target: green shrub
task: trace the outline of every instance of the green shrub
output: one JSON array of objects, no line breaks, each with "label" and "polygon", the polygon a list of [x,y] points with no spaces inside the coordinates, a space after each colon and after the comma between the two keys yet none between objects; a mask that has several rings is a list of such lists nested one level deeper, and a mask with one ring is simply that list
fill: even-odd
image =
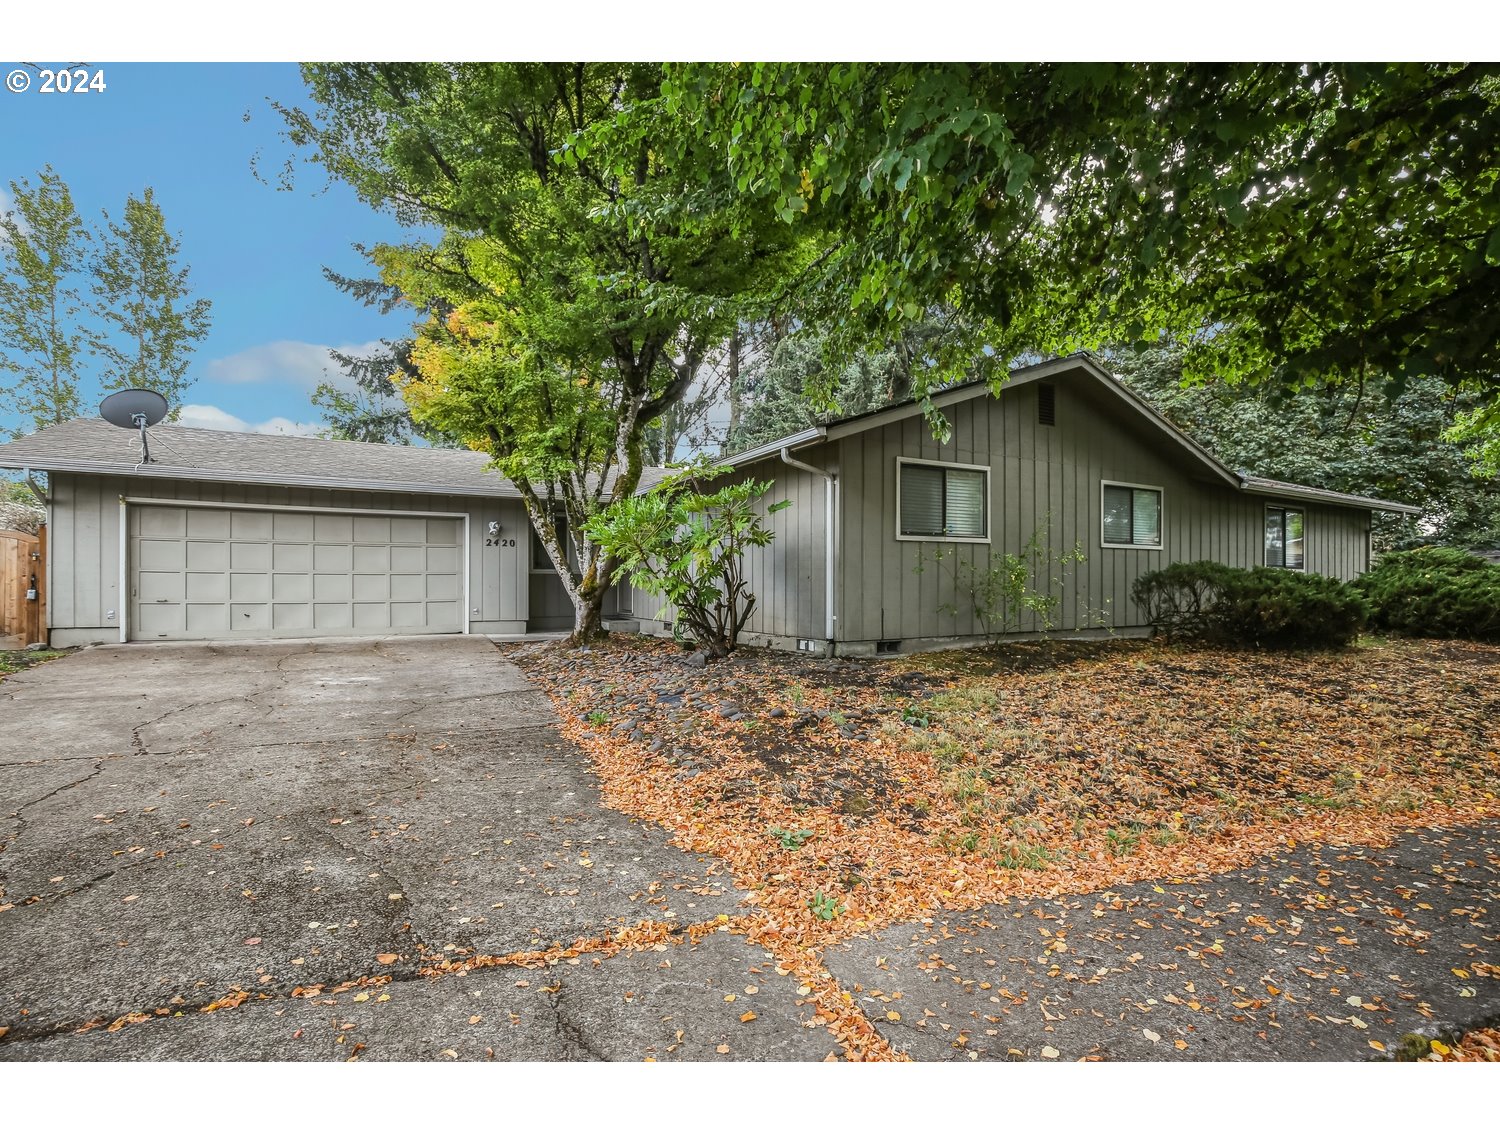
[{"label": "green shrub", "polygon": [[1417,636],[1462,637],[1484,639],[1500,638],[1500,567],[1459,549],[1430,547],[1386,554],[1354,584],[1369,602],[1371,621],[1378,628]]},{"label": "green shrub", "polygon": [[1259,647],[1313,648],[1347,646],[1358,634],[1369,616],[1365,602],[1358,590],[1334,578],[1278,568],[1260,567],[1245,571],[1232,571],[1222,584],[1219,598],[1212,611],[1211,633],[1226,642]]},{"label": "green shrub", "polygon": [[1198,638],[1206,636],[1211,624],[1210,611],[1219,598],[1224,582],[1233,572],[1232,568],[1218,562],[1201,561],[1189,563],[1176,563],[1141,576],[1133,584],[1132,597],[1155,632],[1170,638]]},{"label": "green shrub", "polygon": [[1355,638],[1366,619],[1367,609],[1359,591],[1332,578],[1277,568],[1236,569],[1217,562],[1178,563],[1140,577],[1133,585],[1131,596],[1155,631],[1168,637],[1210,640],[1217,643],[1261,647],[1311,648],[1344,646]]}]

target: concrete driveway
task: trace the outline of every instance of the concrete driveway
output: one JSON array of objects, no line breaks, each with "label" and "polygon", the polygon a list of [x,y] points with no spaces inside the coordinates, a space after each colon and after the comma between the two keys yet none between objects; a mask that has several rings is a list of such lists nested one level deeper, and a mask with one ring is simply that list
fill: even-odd
[{"label": "concrete driveway", "polygon": [[490,966],[426,977],[417,972],[443,958],[497,957],[598,937],[651,920],[679,927],[734,911],[739,898],[721,864],[671,847],[660,832],[602,808],[581,755],[558,738],[549,701],[482,637],[220,645],[107,646],[84,651],[0,682],[0,1028],[0,1059],[669,1058],[823,1058],[836,1046],[759,948],[730,935],[554,964]]}]

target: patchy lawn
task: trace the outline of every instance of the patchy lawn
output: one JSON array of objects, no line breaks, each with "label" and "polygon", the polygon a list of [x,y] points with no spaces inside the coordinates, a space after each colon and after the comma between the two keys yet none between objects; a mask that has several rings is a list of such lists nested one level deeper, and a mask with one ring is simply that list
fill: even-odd
[{"label": "patchy lawn", "polygon": [[0,682],[10,675],[24,670],[34,665],[64,656],[67,653],[51,650],[34,651],[16,650],[0,650]]},{"label": "patchy lawn", "polygon": [[564,731],[592,756],[610,806],[671,828],[682,847],[714,853],[730,862],[754,907],[731,926],[765,945],[803,980],[824,980],[817,1004],[854,1057],[888,1057],[889,1046],[821,964],[821,949],[861,931],[1019,896],[1078,894],[1130,881],[1180,879],[1226,871],[1308,841],[1380,845],[1414,824],[1466,824],[1500,815],[1500,748],[1492,718],[1500,709],[1500,648],[1457,641],[1376,641],[1334,654],[1233,653],[1138,642],[1024,644],[882,662],[816,661],[757,650],[697,671],[666,641],[618,637],[581,652],[556,644],[513,647],[509,654],[549,691],[564,719]]}]

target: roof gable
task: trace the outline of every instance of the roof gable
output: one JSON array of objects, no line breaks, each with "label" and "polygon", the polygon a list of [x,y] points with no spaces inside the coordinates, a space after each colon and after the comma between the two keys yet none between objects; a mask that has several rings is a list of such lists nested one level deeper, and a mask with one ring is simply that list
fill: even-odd
[{"label": "roof gable", "polygon": [[[1216,457],[1108,371],[1095,357],[1088,353],[1077,353],[1011,371],[1003,389],[1056,376],[1083,378],[1104,389],[1129,410],[1138,421],[1170,439],[1177,451],[1196,463],[1212,478],[1237,491],[1290,499],[1314,500],[1326,503],[1409,514],[1419,513],[1419,507],[1239,474],[1219,461]],[[921,404],[911,401],[843,419],[831,421],[725,459],[721,463],[734,468],[779,455],[780,451],[846,438],[865,431],[899,423],[923,415]],[[977,380],[938,391],[931,396],[932,405],[939,409],[991,394],[989,382]]]}]

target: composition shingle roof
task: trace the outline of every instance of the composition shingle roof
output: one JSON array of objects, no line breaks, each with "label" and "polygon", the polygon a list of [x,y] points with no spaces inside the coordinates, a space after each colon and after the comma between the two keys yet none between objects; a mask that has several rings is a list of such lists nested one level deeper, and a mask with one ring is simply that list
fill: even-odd
[{"label": "composition shingle roof", "polygon": [[[480,452],[198,429],[176,425],[158,425],[148,430],[152,462],[141,466],[139,440],[135,434],[98,419],[74,419],[0,446],[0,467],[65,472],[378,491],[509,497],[521,495],[513,483],[489,467],[489,455]],[[643,475],[642,485],[654,484],[662,472],[649,469]]]}]

